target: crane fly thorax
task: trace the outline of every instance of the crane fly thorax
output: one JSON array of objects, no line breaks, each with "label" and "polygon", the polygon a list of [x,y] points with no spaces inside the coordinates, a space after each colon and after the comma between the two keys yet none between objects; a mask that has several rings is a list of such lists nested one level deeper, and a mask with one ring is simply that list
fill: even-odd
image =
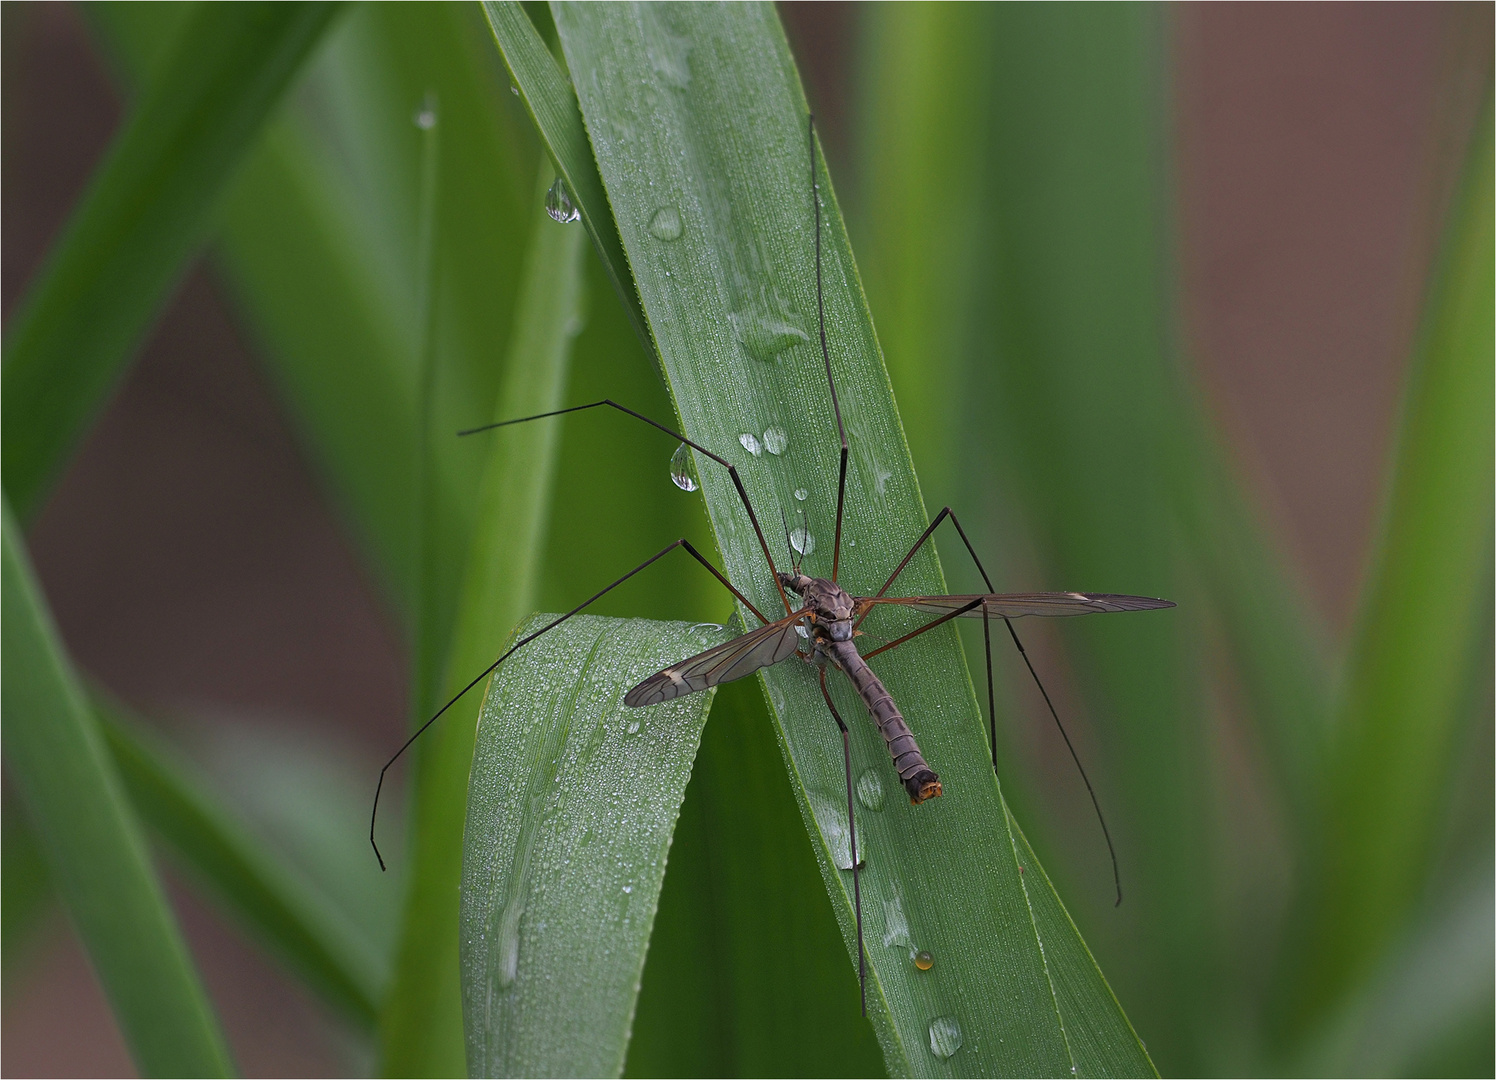
[{"label": "crane fly thorax", "polygon": [[811,632],[817,641],[850,641],[853,635],[854,598],[838,585],[826,579],[813,578],[799,573],[781,573],[780,580],[785,588],[799,595],[805,602],[802,610],[809,617]]}]

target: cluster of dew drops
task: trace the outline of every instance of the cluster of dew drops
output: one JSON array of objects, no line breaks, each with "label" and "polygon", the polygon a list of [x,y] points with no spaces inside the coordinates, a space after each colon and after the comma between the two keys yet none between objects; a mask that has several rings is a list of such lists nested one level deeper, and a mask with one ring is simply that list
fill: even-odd
[{"label": "cluster of dew drops", "polygon": [[[739,442],[753,457],[761,457],[765,451],[774,456],[782,456],[788,448],[789,438],[782,428],[771,426],[763,432],[762,438],[748,431],[739,435]],[[683,442],[677,446],[670,460],[670,479],[682,491],[691,492],[698,490],[699,484],[689,446]],[[815,549],[815,537],[806,529],[798,526],[788,534],[790,545],[799,555],[810,555]],[[798,503],[807,501],[809,493],[805,488],[796,488],[793,494]]]}]

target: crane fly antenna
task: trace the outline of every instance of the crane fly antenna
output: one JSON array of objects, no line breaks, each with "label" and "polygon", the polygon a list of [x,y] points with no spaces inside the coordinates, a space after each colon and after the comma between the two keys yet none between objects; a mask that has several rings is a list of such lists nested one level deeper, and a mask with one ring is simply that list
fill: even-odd
[{"label": "crane fly antenna", "polygon": [[825,323],[822,260],[821,222],[814,114],[810,113],[808,123],[812,196],[815,226],[815,262],[819,336],[834,415],[840,440],[840,456],[836,518],[831,580],[834,584],[838,579],[840,543],[841,538],[849,446],[832,373]]},{"label": "crane fly antenna", "polygon": [[1120,906],[1122,899],[1122,890],[1117,855],[1095,791],[1055,707],[1009,619],[1004,616],[1003,621],[1029,672],[1039,690],[1050,713],[1085,784],[1105,839],[1112,865],[1116,898],[1113,906]]},{"label": "crane fly antenna", "polygon": [[780,512],[783,526],[787,549],[791,563],[792,569],[799,574],[799,565],[796,559],[795,550],[791,538],[789,527],[788,529],[787,519],[781,506]]}]

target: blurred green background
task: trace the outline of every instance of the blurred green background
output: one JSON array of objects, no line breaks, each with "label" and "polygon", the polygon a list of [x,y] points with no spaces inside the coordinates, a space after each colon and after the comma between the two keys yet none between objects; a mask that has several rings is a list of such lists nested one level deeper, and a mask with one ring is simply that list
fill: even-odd
[{"label": "blurred green background", "polygon": [[[787,5],[780,8],[824,137],[929,510],[956,508],[999,586],[1165,594],[1181,602],[1178,620],[1035,628],[1028,643],[1070,723],[1117,837],[1128,901],[1111,909],[1108,865],[1083,788],[1013,657],[999,656],[999,751],[1006,795],[1154,1060],[1165,1074],[1491,1075],[1493,1055],[1491,6]],[[416,970],[407,883],[377,876],[362,836],[371,777],[430,692],[461,591],[484,452],[444,442],[420,471],[422,394],[441,433],[501,412],[524,257],[540,213],[541,151],[475,6],[356,6],[337,13],[261,129],[254,127],[181,245],[203,252],[158,314],[147,296],[119,358],[132,364],[27,506],[5,478],[62,639],[86,678],[146,716],[179,772],[350,939],[366,978],[340,999],[307,954],[266,947],[265,910],[204,869],[201,848],[140,809],[162,842],[171,897],[240,1069],[269,1076],[451,1069],[450,1009],[402,1005],[441,969]],[[646,976],[630,1072],[864,1073],[879,1061],[840,984],[794,1038],[745,1020],[773,986],[681,983],[717,947],[710,844],[762,836],[779,877],[740,886],[772,905],[803,901],[802,948],[840,960],[829,911],[784,781],[754,765],[778,757],[755,694],[721,697],[689,790]],[[178,9],[5,5],[3,10],[6,383],[9,394],[16,310],[120,122],[170,60]],[[679,534],[711,548],[699,503],[667,482],[668,440],[610,416],[564,421],[530,604],[562,610]],[[19,1074],[118,1074],[132,1067],[6,777],[4,876],[4,1070]],[[610,396],[663,420],[671,406],[600,264],[589,253],[566,402]],[[697,575],[660,573],[609,595],[601,613],[718,620],[728,609]],[[945,568],[954,592],[976,580],[947,544]],[[434,102],[439,142],[411,119]],[[421,1019],[431,1045],[399,1035]]]}]

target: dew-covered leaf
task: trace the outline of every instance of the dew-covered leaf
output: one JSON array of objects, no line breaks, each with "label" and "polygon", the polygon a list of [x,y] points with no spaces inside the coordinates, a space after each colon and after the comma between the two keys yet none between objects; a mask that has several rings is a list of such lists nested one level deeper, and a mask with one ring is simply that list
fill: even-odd
[{"label": "dew-covered leaf", "polygon": [[[473,759],[464,845],[461,945],[469,1072],[476,1076],[611,1076],[621,1072],[670,842],[713,693],[708,692],[637,710],[622,703],[625,692],[651,673],[727,638],[716,625],[612,619],[577,615],[518,651],[494,676],[484,701]],[[556,617],[539,614],[520,633],[531,633]]]}]

